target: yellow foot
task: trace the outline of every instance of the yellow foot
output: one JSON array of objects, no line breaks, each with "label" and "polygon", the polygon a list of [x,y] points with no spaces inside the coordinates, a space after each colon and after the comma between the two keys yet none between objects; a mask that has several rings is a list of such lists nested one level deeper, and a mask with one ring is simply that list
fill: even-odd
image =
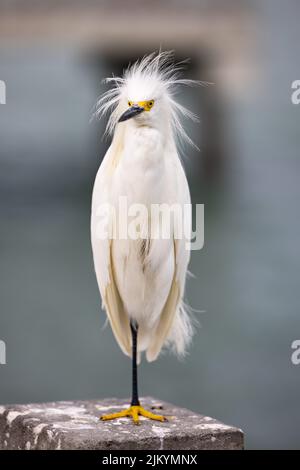
[{"label": "yellow foot", "polygon": [[165,416],[159,415],[153,413],[148,411],[141,406],[140,405],[138,406],[131,406],[127,409],[122,411],[111,414],[104,415],[99,418],[103,421],[110,420],[125,417],[131,417],[133,420],[134,424],[138,425],[140,424],[139,420],[139,416],[143,416],[149,419],[155,420],[163,422],[168,420]]}]

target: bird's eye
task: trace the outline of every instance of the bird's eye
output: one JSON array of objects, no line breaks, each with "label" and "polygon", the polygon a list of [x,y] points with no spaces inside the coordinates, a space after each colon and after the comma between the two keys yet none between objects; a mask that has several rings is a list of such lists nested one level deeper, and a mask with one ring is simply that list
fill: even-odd
[{"label": "bird's eye", "polygon": [[152,107],[154,103],[154,101],[150,100],[152,101],[149,101],[148,105],[150,106],[148,107]]},{"label": "bird's eye", "polygon": [[128,106],[132,106],[132,102],[130,101],[128,101]]}]

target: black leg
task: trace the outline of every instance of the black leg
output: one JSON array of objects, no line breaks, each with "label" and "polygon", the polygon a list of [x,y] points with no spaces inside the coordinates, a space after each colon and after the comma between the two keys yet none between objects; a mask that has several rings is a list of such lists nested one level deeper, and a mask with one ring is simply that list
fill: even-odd
[{"label": "black leg", "polygon": [[137,342],[138,328],[138,324],[135,322],[131,321],[130,324],[132,336],[132,397],[131,406],[138,406],[140,405],[138,397],[138,392],[137,371]]}]

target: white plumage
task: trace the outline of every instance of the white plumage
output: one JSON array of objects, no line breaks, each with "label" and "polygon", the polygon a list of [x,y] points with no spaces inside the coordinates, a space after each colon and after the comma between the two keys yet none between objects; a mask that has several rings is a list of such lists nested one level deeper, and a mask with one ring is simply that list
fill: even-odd
[{"label": "white plumage", "polygon": [[[177,150],[179,136],[189,140],[180,121],[180,115],[196,119],[194,115],[175,101],[174,93],[178,85],[189,85],[197,82],[177,78],[181,67],[172,64],[172,54],[167,51],[145,57],[129,68],[121,79],[114,77],[107,80],[115,86],[103,95],[98,103],[98,114],[111,111],[107,129],[113,136],[112,142],[101,164],[95,180],[92,202],[91,233],[95,270],[103,303],[116,339],[123,352],[131,357],[131,341],[130,320],[135,320],[139,325],[138,348],[138,359],[143,350],[149,362],[155,360],[164,345],[170,346],[180,355],[184,354],[192,334],[191,322],[183,304],[185,282],[190,253],[186,246],[186,238],[178,239],[174,238],[174,226],[170,227],[172,236],[168,239],[151,239],[150,228],[154,222],[148,219],[141,222],[143,236],[139,239],[100,239],[97,233],[98,206],[109,203],[118,211],[119,197],[127,197],[128,206],[138,203],[150,208],[151,204],[190,204],[190,195],[187,181]],[[145,102],[151,100],[154,104],[152,108],[123,122],[118,122],[131,103]],[[191,225],[190,212],[186,224]],[[171,223],[176,224],[176,214]]]}]

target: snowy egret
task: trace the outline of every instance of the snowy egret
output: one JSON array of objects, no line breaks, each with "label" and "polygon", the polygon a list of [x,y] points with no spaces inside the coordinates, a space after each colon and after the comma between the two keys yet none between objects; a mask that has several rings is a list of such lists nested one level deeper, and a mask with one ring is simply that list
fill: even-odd
[{"label": "snowy egret", "polygon": [[[128,68],[122,77],[113,77],[106,80],[114,86],[102,95],[98,103],[97,112],[101,115],[111,111],[106,130],[113,135],[111,144],[101,164],[95,180],[92,202],[91,233],[95,270],[102,301],[115,337],[122,351],[132,358],[132,402],[128,409],[102,416],[102,421],[127,416],[132,417],[134,423],[139,425],[139,415],[155,420],[164,421],[165,417],[145,410],[139,403],[137,380],[137,367],[143,351],[148,361],[155,361],[163,346],[170,346],[179,356],[184,354],[192,336],[192,324],[183,302],[184,289],[190,251],[187,247],[187,236],[174,238],[175,226],[183,222],[189,233],[191,222],[190,195],[187,180],[179,157],[177,138],[189,139],[181,123],[181,115],[196,120],[196,116],[175,100],[174,93],[177,85],[191,85],[197,82],[179,78],[182,65],[174,63],[172,52],[158,52],[145,57]],[[119,205],[120,198],[126,198],[128,205],[140,204],[149,209],[151,205],[163,204],[169,206],[189,207],[184,222],[182,212],[176,210],[170,220],[170,237],[152,236],[153,230],[160,222],[152,219],[151,213],[139,218],[140,237],[123,237],[118,230],[125,220]],[[109,227],[113,229],[113,237],[110,230],[108,236],[99,233],[99,221],[103,213],[101,209],[105,205],[115,209],[114,217],[108,215]]]}]

